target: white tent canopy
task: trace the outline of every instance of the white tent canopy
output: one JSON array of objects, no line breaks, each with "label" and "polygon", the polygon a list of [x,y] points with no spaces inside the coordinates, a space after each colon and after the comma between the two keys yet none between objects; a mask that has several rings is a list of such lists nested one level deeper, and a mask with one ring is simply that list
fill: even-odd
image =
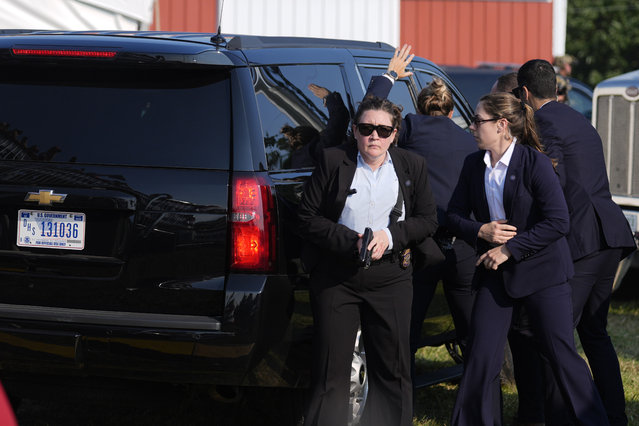
[{"label": "white tent canopy", "polygon": [[0,5],[0,29],[79,30],[144,30],[148,28],[153,18],[153,8],[154,0],[1,0]]}]

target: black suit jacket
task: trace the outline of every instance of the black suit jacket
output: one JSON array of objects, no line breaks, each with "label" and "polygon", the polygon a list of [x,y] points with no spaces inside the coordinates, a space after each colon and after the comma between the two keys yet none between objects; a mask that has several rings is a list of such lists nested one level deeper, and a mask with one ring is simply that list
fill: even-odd
[{"label": "black suit jacket", "polygon": [[[517,228],[517,235],[505,244],[513,256],[499,268],[503,273],[505,289],[512,298],[524,297],[542,289],[567,281],[573,274],[573,266],[565,236],[569,229],[569,212],[559,182],[548,157],[532,148],[516,144],[505,179],[503,197],[504,208],[508,222]],[[459,181],[449,205],[448,216],[449,227],[456,235],[477,248],[480,254],[490,249],[489,243],[477,237],[482,224],[491,222],[488,204],[485,193],[484,177],[486,166],[483,160],[485,151],[479,151],[466,158]],[[479,266],[475,279],[480,280],[486,271],[484,266]],[[476,219],[471,219],[472,213]]]},{"label": "black suit jacket", "polygon": [[[356,144],[351,143],[326,149],[322,153],[319,164],[307,183],[299,209],[300,233],[307,241],[320,248],[320,251],[306,251],[303,255],[303,260],[309,271],[322,258],[335,257],[348,260],[353,259],[357,246],[358,236],[357,232],[337,223],[344,207],[357,166],[357,149]],[[404,198],[405,212],[405,219],[388,227],[393,239],[393,250],[397,251],[413,246],[428,236],[433,234],[437,227],[436,206],[431,193],[427,169],[423,158],[402,149],[391,146],[389,150]],[[317,257],[309,260],[309,256]]]},{"label": "black suit jacket", "polygon": [[596,130],[584,116],[567,105],[553,101],[546,104],[535,112],[535,119],[546,151],[549,157],[558,160],[557,168],[570,213],[571,224],[568,241],[574,261],[606,247],[623,248],[625,256],[635,249],[635,245],[631,230],[621,210],[611,199],[601,140]]}]

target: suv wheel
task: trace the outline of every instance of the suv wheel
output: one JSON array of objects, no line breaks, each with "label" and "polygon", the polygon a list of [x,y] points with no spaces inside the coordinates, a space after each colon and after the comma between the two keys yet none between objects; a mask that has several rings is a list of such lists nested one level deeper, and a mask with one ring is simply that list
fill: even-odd
[{"label": "suv wheel", "polygon": [[366,404],[368,392],[368,381],[366,361],[366,357],[360,329],[357,334],[353,354],[353,358],[351,368],[350,391],[349,407],[351,416],[348,423],[349,426],[353,426],[358,425]]}]

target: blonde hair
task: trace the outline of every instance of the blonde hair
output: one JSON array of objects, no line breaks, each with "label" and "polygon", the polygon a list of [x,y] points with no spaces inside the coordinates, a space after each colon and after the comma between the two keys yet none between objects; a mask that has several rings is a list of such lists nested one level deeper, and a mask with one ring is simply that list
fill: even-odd
[{"label": "blonde hair", "polygon": [[452,94],[444,82],[441,78],[435,77],[429,84],[428,86],[421,90],[418,96],[418,109],[421,114],[428,115],[443,115],[447,116],[453,110],[454,102]]}]

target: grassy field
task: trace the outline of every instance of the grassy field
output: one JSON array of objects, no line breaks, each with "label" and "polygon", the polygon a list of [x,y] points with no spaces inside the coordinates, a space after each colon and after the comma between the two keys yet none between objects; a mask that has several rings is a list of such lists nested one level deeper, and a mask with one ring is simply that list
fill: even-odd
[{"label": "grassy field", "polygon": [[[636,275],[627,278],[619,292],[614,294],[609,315],[608,331],[618,352],[625,389],[626,401],[627,405],[626,410],[630,425],[639,425],[639,288],[636,284]],[[450,424],[450,416],[457,391],[457,383],[443,383],[432,387],[418,390],[417,395],[417,409],[413,424],[417,426],[444,426]],[[417,363],[418,371],[426,371],[440,367],[453,364],[444,348],[422,348],[418,354]],[[506,426],[511,425],[516,412],[517,404],[517,398],[516,387],[506,382],[502,387],[504,399],[504,420]]]}]

